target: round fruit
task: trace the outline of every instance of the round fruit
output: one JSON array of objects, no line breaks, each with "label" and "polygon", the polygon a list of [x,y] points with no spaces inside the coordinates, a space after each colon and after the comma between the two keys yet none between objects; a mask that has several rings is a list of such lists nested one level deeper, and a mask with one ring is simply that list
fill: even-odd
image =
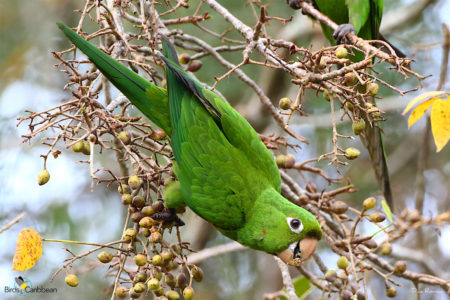
[{"label": "round fruit", "polygon": [[99,253],[97,257],[99,261],[103,263],[107,263],[111,262],[111,261],[113,257],[114,256],[110,253],[106,251],[103,251]]},{"label": "round fruit", "polygon": [[407,265],[405,261],[401,260],[398,261],[397,260],[394,266],[394,273],[398,275],[402,274],[406,271],[407,267]]},{"label": "round fruit", "polygon": [[344,74],[344,84],[347,86],[351,86],[355,85],[358,81],[358,79],[355,73],[351,72]]},{"label": "round fruit", "polygon": [[68,274],[67,276],[66,274],[65,280],[66,284],[72,287],[74,287],[78,286],[78,277],[76,275],[72,274]]},{"label": "round fruit", "polygon": [[348,259],[344,256],[342,256],[337,260],[337,264],[338,268],[345,270],[348,267],[349,263]]},{"label": "round fruit", "polygon": [[381,245],[381,254],[384,255],[388,255],[392,253],[392,245],[388,242],[386,242]]},{"label": "round fruit", "polygon": [[139,195],[135,195],[137,196],[133,197],[132,202],[132,206],[139,209],[140,208],[144,207],[145,206],[145,202],[146,202],[143,196]]},{"label": "round fruit", "polygon": [[169,291],[164,295],[170,300],[176,300],[180,299],[180,295],[178,294],[179,293],[173,290],[171,290]]},{"label": "round fruit", "polygon": [[118,134],[118,138],[123,142],[123,144],[127,145],[130,144],[131,140],[131,138],[130,133],[126,131],[123,131]]},{"label": "round fruit", "polygon": [[198,282],[201,282],[203,279],[203,273],[202,269],[198,268],[200,267],[194,266],[191,271],[192,273],[193,278]]},{"label": "round fruit", "polygon": [[123,239],[127,241],[130,241],[135,238],[137,233],[136,230],[137,229],[131,228],[127,228],[123,236]]},{"label": "round fruit", "polygon": [[340,46],[336,48],[335,53],[336,57],[339,58],[346,58],[348,54],[348,50],[344,47],[342,46]]},{"label": "round fruit", "polygon": [[194,289],[190,286],[186,287],[183,291],[183,296],[185,299],[186,300],[191,300],[194,296],[195,292],[194,294]]},{"label": "round fruit", "polygon": [[147,263],[147,259],[146,255],[142,254],[139,254],[135,255],[133,259],[134,263],[138,266],[143,266]]},{"label": "round fruit", "polygon": [[378,94],[379,90],[379,88],[378,84],[374,82],[369,82],[371,83],[368,83],[367,87],[367,91],[368,91],[370,95],[374,96]]},{"label": "round fruit", "polygon": [[141,227],[148,228],[153,227],[151,226],[155,225],[155,221],[150,217],[143,217],[139,222],[139,224]]},{"label": "round fruit", "polygon": [[142,212],[144,216],[150,216],[154,214],[155,213],[153,207],[151,206],[144,206],[141,211]]},{"label": "round fruit", "polygon": [[124,194],[131,194],[131,191],[128,185],[126,184],[120,184],[118,188],[118,190],[119,194],[123,195]]},{"label": "round fruit", "polygon": [[138,293],[141,293],[145,291],[146,289],[146,287],[144,283],[140,282],[136,283],[133,287],[134,291]]},{"label": "round fruit", "polygon": [[337,214],[341,214],[346,212],[348,208],[348,206],[345,202],[341,201],[334,201],[332,205],[332,210]]},{"label": "round fruit", "polygon": [[330,270],[332,269],[328,270],[325,274],[325,279],[330,282],[334,282],[337,278],[337,275],[335,270]]},{"label": "round fruit", "polygon": [[131,187],[131,189],[135,190],[139,188],[140,188],[141,184],[141,180],[137,175],[133,175],[129,177],[128,182],[129,187]]},{"label": "round fruit", "polygon": [[369,217],[372,222],[376,223],[383,222],[385,219],[386,218],[384,214],[379,212],[377,212],[370,214]]},{"label": "round fruit", "polygon": [[331,95],[329,91],[327,90],[324,91],[324,96],[325,100],[330,101],[331,97]]},{"label": "round fruit", "polygon": [[162,241],[162,234],[158,231],[156,231],[151,234],[151,238],[154,243],[158,243]]},{"label": "round fruit", "polygon": [[154,291],[159,289],[160,287],[160,285],[158,279],[154,278],[150,279],[147,283],[147,285],[148,289]]},{"label": "round fruit", "polygon": [[366,125],[364,120],[360,119],[358,120],[354,120],[352,123],[352,127],[354,134],[359,135],[364,130]]},{"label": "round fruit", "polygon": [[50,174],[47,169],[43,169],[38,175],[38,183],[39,185],[43,185],[47,183],[48,182],[50,178]]},{"label": "round fruit", "polygon": [[187,68],[187,71],[194,72],[198,71],[202,66],[202,62],[198,60],[195,60],[190,62]]},{"label": "round fruit", "polygon": [[279,102],[279,107],[283,110],[288,110],[290,109],[293,102],[292,100],[286,97],[282,98],[281,98]]},{"label": "round fruit", "polygon": [[159,141],[160,141],[166,138],[167,135],[165,131],[161,129],[158,129],[154,131],[151,136],[154,140]]},{"label": "round fruit", "polygon": [[177,287],[181,289],[182,289],[186,286],[187,280],[186,276],[182,273],[181,273],[179,274],[178,274],[176,278],[177,282]]},{"label": "round fruit", "polygon": [[387,287],[386,290],[386,296],[392,298],[396,296],[396,288],[393,286],[389,286],[391,287]]},{"label": "round fruit", "polygon": [[360,151],[358,149],[351,147],[350,147],[345,150],[345,157],[350,160],[352,160],[358,158],[360,155]]},{"label": "round fruit", "polygon": [[78,141],[78,142],[72,145],[72,150],[75,152],[80,153],[78,152],[83,152],[84,146],[84,142],[82,141]]},{"label": "round fruit", "polygon": [[286,168],[290,168],[294,167],[296,161],[294,156],[290,154],[288,154],[285,156],[284,167]]},{"label": "round fruit", "polygon": [[161,256],[160,255],[156,255],[152,257],[152,264],[156,266],[161,266],[165,263],[164,262]]},{"label": "round fruit", "polygon": [[179,62],[182,64],[187,64],[189,63],[191,59],[190,55],[186,53],[181,53],[183,54],[180,54],[179,58]]},{"label": "round fruit", "polygon": [[122,204],[127,205],[128,205],[132,203],[132,196],[129,194],[123,194],[121,198],[121,200]]},{"label": "round fruit", "polygon": [[90,155],[90,146],[89,142],[84,142],[83,151],[82,149],[83,154],[88,155]]},{"label": "round fruit", "polygon": [[374,197],[370,197],[366,199],[365,199],[363,203],[364,210],[369,210],[375,207],[376,203],[376,198]]},{"label": "round fruit", "polygon": [[165,273],[165,282],[167,285],[168,286],[172,288],[175,288],[176,284],[176,282],[175,278],[171,273],[167,273],[166,275]]},{"label": "round fruit", "polygon": [[126,287],[122,286],[119,286],[116,288],[115,295],[120,298],[125,298],[127,296],[128,290]]}]

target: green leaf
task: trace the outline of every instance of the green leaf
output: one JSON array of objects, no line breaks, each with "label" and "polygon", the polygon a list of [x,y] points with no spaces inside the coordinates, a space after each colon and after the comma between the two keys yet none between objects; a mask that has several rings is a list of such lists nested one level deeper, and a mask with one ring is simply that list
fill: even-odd
[{"label": "green leaf", "polygon": [[392,213],[388,205],[385,200],[382,200],[382,205],[384,210],[387,217],[390,221],[392,224],[393,220]]},{"label": "green leaf", "polygon": [[296,295],[300,298],[301,297],[309,290],[310,286],[310,280],[303,276],[301,276],[296,278],[293,281],[293,283],[295,290]]}]

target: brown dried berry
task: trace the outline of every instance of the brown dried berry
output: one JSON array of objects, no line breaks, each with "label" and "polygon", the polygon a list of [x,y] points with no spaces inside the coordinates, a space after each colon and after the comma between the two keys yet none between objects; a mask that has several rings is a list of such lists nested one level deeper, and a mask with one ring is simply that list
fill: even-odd
[{"label": "brown dried berry", "polygon": [[183,53],[179,55],[179,60],[180,64],[187,64],[189,63],[191,59],[190,55],[186,53]]},{"label": "brown dried berry", "polygon": [[376,212],[371,214],[370,213],[369,217],[372,222],[377,223],[382,222],[384,221],[386,217],[383,213],[379,212]]},{"label": "brown dried berry", "polygon": [[187,68],[187,71],[194,72],[198,71],[202,66],[202,62],[198,60],[195,60],[190,62]]},{"label": "brown dried berry", "polygon": [[337,214],[342,214],[346,212],[348,208],[348,206],[345,202],[341,201],[335,201],[334,203],[333,201],[332,208],[333,212],[335,212]]},{"label": "brown dried berry", "polygon": [[135,195],[137,196],[133,197],[132,202],[132,206],[139,209],[140,208],[144,207],[145,206],[145,202],[146,202],[143,196],[139,195]]},{"label": "brown dried berry", "polygon": [[406,271],[407,267],[407,265],[405,261],[401,260],[398,261],[397,260],[394,266],[394,273],[398,275],[402,274]]}]

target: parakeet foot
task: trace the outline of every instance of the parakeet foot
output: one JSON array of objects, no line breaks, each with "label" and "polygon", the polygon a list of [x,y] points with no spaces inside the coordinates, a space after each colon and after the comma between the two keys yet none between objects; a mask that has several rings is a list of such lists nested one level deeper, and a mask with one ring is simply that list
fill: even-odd
[{"label": "parakeet foot", "polygon": [[355,33],[355,29],[353,25],[351,24],[340,24],[337,29],[334,31],[333,36],[336,41],[337,44],[341,44],[345,42],[346,40],[346,35],[349,33]]},{"label": "parakeet foot", "polygon": [[175,209],[168,209],[170,210],[164,212],[158,213],[151,215],[151,218],[158,221],[161,221],[169,223],[173,221],[176,226],[181,226],[185,225],[184,221],[177,216]]},{"label": "parakeet foot", "polygon": [[299,3],[303,1],[304,2],[306,2],[312,5],[314,5],[314,4],[313,0],[286,0],[286,1],[291,8],[294,9],[300,9],[300,7]]}]

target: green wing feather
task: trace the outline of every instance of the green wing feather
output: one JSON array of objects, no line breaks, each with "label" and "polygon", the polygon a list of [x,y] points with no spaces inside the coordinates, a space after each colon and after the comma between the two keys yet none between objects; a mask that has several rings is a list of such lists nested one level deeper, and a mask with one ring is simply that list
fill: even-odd
[{"label": "green wing feather", "polygon": [[[176,174],[182,184],[182,191],[188,205],[198,214],[222,229],[229,230],[237,229],[245,225],[245,212],[250,212],[254,200],[264,188],[272,186],[280,191],[281,179],[272,154],[261,141],[258,135],[245,119],[236,112],[232,107],[216,94],[204,88],[186,73],[175,63],[167,58],[163,58],[166,64],[167,80],[173,133],[171,142],[177,163]],[[168,42],[163,38],[163,44],[164,54],[168,51]]]},{"label": "green wing feather", "polygon": [[165,89],[158,87],[112,58],[102,51],[80,36],[74,31],[67,26],[61,23],[56,24],[72,42],[77,47],[81,50],[102,73],[106,77],[143,113],[158,126],[170,134],[171,130],[169,115],[167,92]]}]

